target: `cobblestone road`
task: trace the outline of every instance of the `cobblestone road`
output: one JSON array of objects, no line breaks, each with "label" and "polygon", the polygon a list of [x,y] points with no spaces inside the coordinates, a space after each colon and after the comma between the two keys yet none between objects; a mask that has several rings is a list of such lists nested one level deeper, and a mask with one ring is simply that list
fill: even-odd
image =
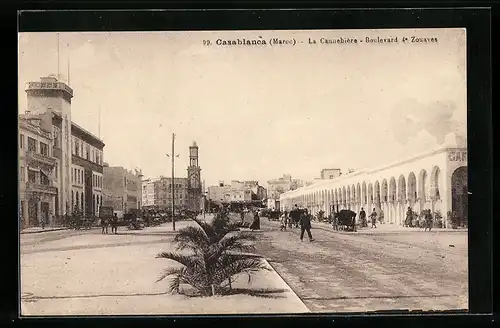
[{"label": "cobblestone road", "polygon": [[277,223],[262,219],[261,224],[263,232],[259,232],[258,250],[269,259],[271,264],[309,308],[312,312],[350,312],[403,309],[416,310],[431,310],[464,309],[468,308],[468,285],[467,234],[450,232],[427,233],[422,231],[403,232],[392,234],[376,235],[342,234],[334,232],[325,227],[317,227],[312,230],[315,241],[311,243],[305,240],[301,243],[298,237],[298,229],[285,232],[280,232]]}]

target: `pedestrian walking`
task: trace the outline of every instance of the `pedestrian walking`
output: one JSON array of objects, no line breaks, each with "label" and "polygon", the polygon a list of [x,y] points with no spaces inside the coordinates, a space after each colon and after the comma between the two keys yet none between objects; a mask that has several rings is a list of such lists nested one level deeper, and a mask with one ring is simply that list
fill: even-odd
[{"label": "pedestrian walking", "polygon": [[241,210],[240,216],[241,222],[242,224],[244,221],[244,210]]},{"label": "pedestrian walking", "polygon": [[408,207],[406,215],[406,219],[404,225],[404,226],[408,227],[412,227],[413,223],[412,224],[413,216],[413,215],[411,207]]},{"label": "pedestrian walking", "polygon": [[299,220],[300,227],[301,229],[300,238],[301,242],[303,241],[304,233],[305,232],[307,232],[309,239],[310,242],[314,241],[314,240],[311,233],[311,216],[308,212],[306,208]]},{"label": "pedestrian walking", "polygon": [[117,234],[118,220],[117,213],[114,213],[114,215],[111,221],[111,229],[112,229],[111,233]]},{"label": "pedestrian walking", "polygon": [[361,222],[361,226],[363,227],[367,227],[366,213],[363,208],[363,206],[360,211],[359,216]]},{"label": "pedestrian walking", "polygon": [[370,213],[371,224],[372,222],[371,227],[373,228],[377,228],[376,223],[377,217],[377,213],[375,208],[373,208],[373,210],[371,214]]},{"label": "pedestrian walking", "polygon": [[431,231],[433,224],[433,220],[431,212],[428,208],[427,210],[423,210],[425,211],[425,227],[424,231],[427,231],[428,228],[429,232]]},{"label": "pedestrian walking", "polygon": [[299,209],[297,204],[295,204],[294,208],[291,210],[289,215],[290,221],[290,228],[294,227],[293,226],[293,224],[297,224],[298,223],[300,219],[301,213],[300,209]]},{"label": "pedestrian walking", "polygon": [[107,223],[108,219],[104,217],[102,219],[101,217],[101,222],[102,234],[108,234],[108,221]]},{"label": "pedestrian walking", "polygon": [[280,230],[282,231],[286,231],[288,222],[287,223],[288,219],[288,214],[285,210],[281,216],[281,226]]},{"label": "pedestrian walking", "polygon": [[259,212],[256,210],[254,213],[254,218],[252,223],[250,227],[250,228],[252,231],[256,230],[260,230],[260,221]]}]

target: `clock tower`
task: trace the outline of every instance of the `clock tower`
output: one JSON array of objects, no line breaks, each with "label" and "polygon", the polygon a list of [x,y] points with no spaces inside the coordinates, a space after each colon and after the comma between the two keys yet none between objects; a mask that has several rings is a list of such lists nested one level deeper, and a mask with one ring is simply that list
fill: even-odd
[{"label": "clock tower", "polygon": [[201,207],[202,190],[200,173],[201,169],[198,162],[199,156],[198,152],[199,148],[194,140],[192,144],[189,148],[189,165],[187,169],[188,177],[188,208],[193,211],[200,211]]}]

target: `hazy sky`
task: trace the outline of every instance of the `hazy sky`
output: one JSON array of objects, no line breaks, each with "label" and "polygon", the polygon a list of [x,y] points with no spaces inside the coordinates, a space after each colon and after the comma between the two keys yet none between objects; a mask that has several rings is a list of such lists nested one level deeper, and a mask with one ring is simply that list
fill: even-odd
[{"label": "hazy sky", "polygon": [[[60,80],[67,81],[68,57],[71,62],[70,85],[74,90],[72,117],[75,123],[98,135],[98,114],[101,107],[101,138],[105,141],[104,158],[109,164],[131,168],[140,167],[147,178],[171,174],[171,163],[164,153],[171,152],[171,134],[177,133],[176,151],[180,156],[176,163],[176,176],[185,176],[188,163],[188,147],[194,139],[198,143],[202,176],[208,186],[220,180],[259,180],[262,184],[287,172],[296,178],[311,179],[318,176],[322,168],[359,168],[379,165],[418,153],[442,143],[446,134],[452,131],[466,134],[465,29],[442,29],[438,30],[406,30],[213,32],[95,33],[60,33]],[[26,109],[25,83],[57,72],[57,33],[22,33],[19,37],[19,83],[20,113]],[[365,40],[365,36],[376,37],[404,36],[437,37],[439,43],[308,45],[308,39],[354,37]],[[217,46],[212,44],[218,39],[254,38],[259,36],[268,41],[270,37],[296,38],[296,46]],[[203,39],[211,40],[212,46],[202,46]]]}]

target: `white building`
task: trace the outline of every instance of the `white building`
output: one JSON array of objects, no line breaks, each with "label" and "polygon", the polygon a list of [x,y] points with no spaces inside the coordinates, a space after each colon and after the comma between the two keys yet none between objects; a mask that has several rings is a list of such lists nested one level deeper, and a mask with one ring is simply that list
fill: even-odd
[{"label": "white building", "polygon": [[318,182],[312,185],[282,194],[280,198],[280,206],[282,210],[291,208],[296,204],[307,208],[313,213],[323,210],[329,215],[334,207],[338,209],[350,209],[358,213],[362,206],[368,214],[374,207],[379,214],[382,209],[384,216],[384,220],[389,223],[403,225],[407,208],[410,207],[419,214],[422,209],[429,209],[434,213],[439,210],[443,218],[443,224],[447,225],[447,213],[452,210],[458,217],[467,218],[467,150],[465,141],[453,136],[448,136],[446,145],[432,151],[407,159],[376,168],[361,170],[352,173],[335,179]]},{"label": "white building", "polygon": [[57,189],[54,184],[54,180],[57,179],[56,172],[56,159],[53,155],[53,151],[51,146],[52,140],[51,134],[43,128],[40,117],[36,115],[21,115],[18,122],[19,126],[19,189],[21,226],[26,227],[35,226],[42,222],[51,225],[55,211],[55,202],[57,194]]}]

